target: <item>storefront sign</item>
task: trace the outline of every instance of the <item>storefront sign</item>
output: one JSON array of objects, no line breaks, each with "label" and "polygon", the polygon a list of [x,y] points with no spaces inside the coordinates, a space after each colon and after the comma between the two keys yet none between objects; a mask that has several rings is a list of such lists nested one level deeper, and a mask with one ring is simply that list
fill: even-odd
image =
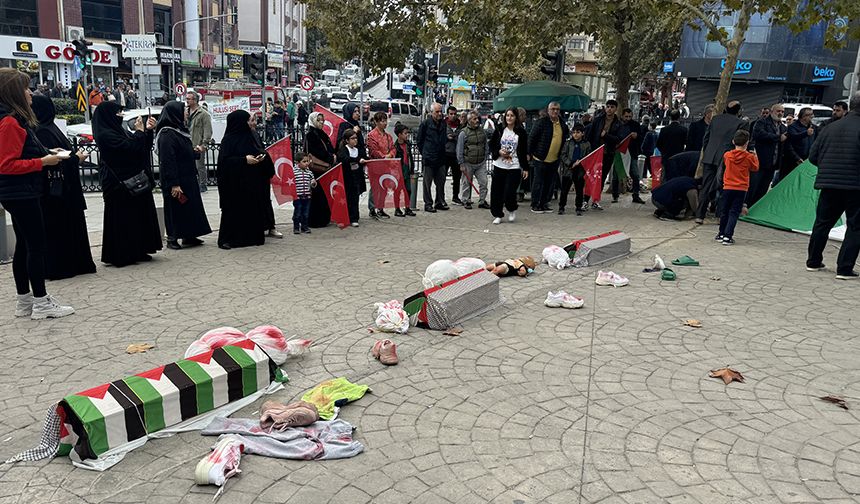
[{"label": "storefront sign", "polygon": [[150,35],[127,35],[123,34],[121,37],[122,57],[136,59],[149,59],[157,57],[156,46],[156,38],[154,34]]},{"label": "storefront sign", "polygon": [[176,51],[165,49],[158,49],[157,52],[158,60],[160,64],[169,64],[173,63],[180,64],[181,62],[181,55],[180,51]]},{"label": "storefront sign", "polygon": [[663,73],[673,73],[674,71],[674,62],[672,61],[670,62],[663,62]]},{"label": "storefront sign", "polygon": [[[736,75],[750,74],[752,70],[753,66],[753,62],[737,60],[734,68],[733,74]],[[722,59],[720,65],[721,69],[725,67],[726,61],[725,59]]]},{"label": "storefront sign", "polygon": [[831,67],[826,66],[820,67],[817,65],[813,66],[811,82],[815,83],[833,81],[836,75],[836,69]]},{"label": "storefront sign", "polygon": [[[75,56],[74,47],[69,43],[56,40],[37,38],[27,38],[7,36],[0,36],[0,58],[11,59],[26,59],[38,61],[72,64]],[[97,66],[118,67],[118,61],[117,53],[114,47],[104,44],[93,44],[91,48],[93,52],[93,64]]]},{"label": "storefront sign", "polygon": [[305,56],[303,53],[299,53],[291,52],[289,56],[290,57],[290,61],[294,63],[300,63],[305,61]]},{"label": "storefront sign", "polygon": [[210,69],[215,66],[215,54],[209,53],[201,52],[199,58],[199,63],[201,68]]},{"label": "storefront sign", "polygon": [[239,50],[229,49],[225,49],[225,54],[227,58],[228,73],[228,77],[238,79],[242,77],[244,73],[243,60],[244,53]]},{"label": "storefront sign", "polygon": [[234,99],[215,104],[209,103],[209,110],[213,121],[226,121],[227,116],[232,112],[238,110],[243,110],[250,111],[250,99],[247,97]]},{"label": "storefront sign", "polygon": [[283,45],[269,43],[271,44],[267,44],[267,64],[268,68],[284,69],[283,52]]}]

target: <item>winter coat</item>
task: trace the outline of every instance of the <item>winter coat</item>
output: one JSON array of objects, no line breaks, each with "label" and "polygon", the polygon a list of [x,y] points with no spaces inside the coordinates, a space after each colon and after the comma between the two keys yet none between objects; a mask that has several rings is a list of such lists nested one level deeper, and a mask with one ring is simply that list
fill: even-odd
[{"label": "winter coat", "polygon": [[427,165],[439,166],[444,164],[446,159],[447,125],[444,120],[434,121],[432,117],[428,117],[421,124],[419,128],[417,143],[422,156],[423,162]]},{"label": "winter coat", "polygon": [[688,132],[687,128],[681,125],[677,122],[670,122],[670,124],[660,130],[656,143],[656,146],[660,153],[663,159],[669,159],[675,155],[684,151]]},{"label": "winter coat", "polygon": [[774,168],[778,168],[781,164],[783,152],[783,142],[781,142],[781,135],[787,132],[787,128],[780,122],[776,122],[769,118],[764,118],[756,122],[753,131],[753,137],[755,141],[756,149],[756,153],[758,157],[761,169],[766,170]]},{"label": "winter coat", "polygon": [[[538,120],[533,126],[529,135],[528,146],[528,152],[534,159],[541,160],[546,159],[549,151],[553,136],[553,131],[554,127],[552,121],[549,117],[545,117]],[[562,144],[570,135],[569,129],[567,125],[564,121],[559,120],[561,128]]]},{"label": "winter coat", "polygon": [[860,111],[853,110],[841,119],[831,124],[823,130],[812,146],[809,157],[810,161],[818,167],[818,172],[815,183],[815,189],[829,189],[860,190]]}]

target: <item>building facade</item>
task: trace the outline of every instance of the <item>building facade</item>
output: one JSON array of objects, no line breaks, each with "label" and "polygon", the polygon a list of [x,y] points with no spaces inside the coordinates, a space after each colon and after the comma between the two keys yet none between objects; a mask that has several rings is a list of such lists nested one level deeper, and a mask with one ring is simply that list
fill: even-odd
[{"label": "building facade", "polygon": [[[753,16],[734,71],[729,99],[738,99],[749,113],[776,103],[830,104],[847,96],[848,73],[852,72],[858,49],[858,40],[851,41],[844,49],[833,52],[824,46],[827,23],[822,23],[803,33],[795,34],[785,27],[772,24],[770,14]],[[726,51],[719,43],[708,41],[704,30],[698,31],[686,27],[682,34],[681,53],[673,71],[687,79],[686,103],[694,111],[701,110],[714,99],[725,60]],[[723,16],[717,25],[727,29],[730,35],[735,22],[734,16]]]},{"label": "building facade", "polygon": [[246,54],[266,50],[268,67],[267,82],[285,85],[296,82],[297,78],[297,71],[305,61],[306,43],[306,29],[304,23],[307,6],[294,0],[241,0],[238,18],[239,32],[239,48]]},{"label": "building facade", "polygon": [[598,53],[599,47],[594,35],[578,34],[569,37],[565,43],[565,73],[573,73],[594,74],[598,74]]}]

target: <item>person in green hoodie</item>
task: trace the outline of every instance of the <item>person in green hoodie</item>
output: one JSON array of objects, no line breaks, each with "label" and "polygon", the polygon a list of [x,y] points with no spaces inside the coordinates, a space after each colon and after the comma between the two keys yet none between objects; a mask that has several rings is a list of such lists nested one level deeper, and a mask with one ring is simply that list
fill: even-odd
[{"label": "person in green hoodie", "polygon": [[576,215],[581,217],[583,209],[585,174],[584,168],[581,164],[582,159],[591,152],[591,147],[588,141],[584,140],[585,127],[580,123],[576,123],[572,129],[570,138],[566,141],[562,149],[561,160],[559,167],[559,175],[561,179],[561,193],[559,199],[559,215],[565,214],[565,208],[571,186],[574,186],[576,193],[575,199]]}]

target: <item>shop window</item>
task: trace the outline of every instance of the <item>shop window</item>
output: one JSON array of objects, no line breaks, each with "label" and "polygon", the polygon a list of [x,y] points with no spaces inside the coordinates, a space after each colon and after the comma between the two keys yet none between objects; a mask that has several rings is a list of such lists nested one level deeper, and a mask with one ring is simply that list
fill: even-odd
[{"label": "shop window", "polygon": [[22,36],[35,37],[39,37],[37,5],[36,0],[0,0],[0,35]]},{"label": "shop window", "polygon": [[153,5],[154,9],[154,33],[162,35],[159,37],[159,44],[168,46],[172,45],[172,17],[171,8],[159,5]]},{"label": "shop window", "polygon": [[123,24],[122,11],[122,4],[121,0],[82,0],[81,5],[84,28],[88,37],[108,39],[109,40],[120,40],[121,38]]}]

